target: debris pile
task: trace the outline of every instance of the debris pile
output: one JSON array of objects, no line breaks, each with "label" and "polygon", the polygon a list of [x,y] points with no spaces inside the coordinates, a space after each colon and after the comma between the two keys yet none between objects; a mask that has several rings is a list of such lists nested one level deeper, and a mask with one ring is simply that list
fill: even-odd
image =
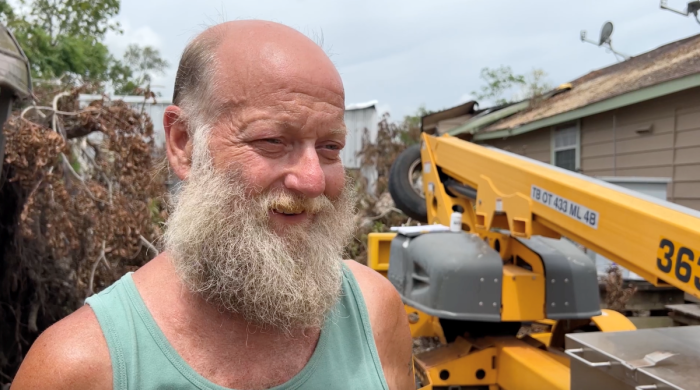
[{"label": "debris pile", "polygon": [[[31,344],[41,331],[81,306],[85,298],[107,286],[126,272],[137,268],[155,255],[154,243],[160,235],[160,226],[166,218],[166,170],[156,171],[154,161],[163,157],[154,148],[152,120],[141,110],[120,101],[98,100],[81,109],[77,98],[81,88],[51,96],[36,105],[23,108],[10,117],[3,130],[7,141],[0,183],[0,376],[0,383],[11,379]],[[155,98],[150,93],[143,98]]]},{"label": "debris pile", "polygon": [[630,283],[625,287],[625,283],[622,272],[619,267],[614,264],[607,268],[607,274],[605,278],[605,287],[606,291],[605,300],[605,304],[608,309],[617,311],[624,314],[626,309],[627,302],[633,297],[637,290],[636,286]]},{"label": "debris pile", "polygon": [[388,190],[388,178],[392,163],[407,147],[418,142],[420,134],[420,127],[408,117],[402,122],[394,123],[389,121],[389,116],[385,114],[379,123],[375,141],[370,139],[369,131],[365,131],[363,138],[362,147],[358,155],[362,160],[362,169],[376,171],[374,185],[370,186],[366,179],[359,172],[350,172],[357,184],[357,189],[359,193],[357,206],[358,212],[356,218],[357,228],[353,242],[346,247],[346,256],[363,264],[367,262],[367,235],[372,232],[388,232],[391,226],[405,226],[418,224],[396,208]]}]

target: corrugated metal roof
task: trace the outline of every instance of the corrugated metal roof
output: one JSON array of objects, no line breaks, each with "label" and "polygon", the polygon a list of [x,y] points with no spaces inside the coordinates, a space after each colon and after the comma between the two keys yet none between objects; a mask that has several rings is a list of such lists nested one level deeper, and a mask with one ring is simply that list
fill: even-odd
[{"label": "corrugated metal roof", "polygon": [[595,103],[672,80],[695,74],[700,73],[700,34],[665,45],[646,53],[633,57],[628,60],[587,74],[571,82],[572,89],[567,92],[561,93],[549,99],[542,100],[532,107],[481,129],[480,133],[511,129],[536,121],[580,108]]},{"label": "corrugated metal roof", "polygon": [[354,110],[370,108],[376,106],[378,102],[377,100],[372,100],[367,102],[361,103],[357,103],[346,105],[345,110]]}]

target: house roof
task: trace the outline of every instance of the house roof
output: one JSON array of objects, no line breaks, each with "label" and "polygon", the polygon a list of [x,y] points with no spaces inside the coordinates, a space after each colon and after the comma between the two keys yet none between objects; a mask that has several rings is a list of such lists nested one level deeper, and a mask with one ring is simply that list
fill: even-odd
[{"label": "house roof", "polygon": [[[516,129],[525,125],[585,107],[617,97],[664,83],[700,73],[700,34],[688,38],[670,43],[648,52],[631,58],[623,62],[591,72],[571,82],[571,89],[539,102],[531,107],[480,129],[479,135],[487,136],[483,133],[497,132],[501,133],[505,130]],[[690,88],[696,86],[689,84],[676,86]],[[665,89],[671,94],[674,90]],[[646,95],[651,99],[655,95]]]},{"label": "house roof", "polygon": [[438,123],[443,120],[473,114],[476,101],[469,101],[458,106],[447,109],[426,115],[421,118],[421,126],[423,131],[429,131],[436,128]]}]

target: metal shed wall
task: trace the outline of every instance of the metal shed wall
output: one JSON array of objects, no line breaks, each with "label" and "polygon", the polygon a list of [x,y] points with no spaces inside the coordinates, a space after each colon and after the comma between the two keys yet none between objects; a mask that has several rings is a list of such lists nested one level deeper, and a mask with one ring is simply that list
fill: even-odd
[{"label": "metal shed wall", "polygon": [[365,129],[369,131],[371,141],[375,142],[378,128],[378,116],[375,104],[368,105],[370,106],[356,108],[352,106],[346,108],[344,116],[347,133],[345,148],[341,152],[341,159],[345,167],[351,169],[359,169],[361,165],[361,159],[356,155],[362,148],[362,140]]}]

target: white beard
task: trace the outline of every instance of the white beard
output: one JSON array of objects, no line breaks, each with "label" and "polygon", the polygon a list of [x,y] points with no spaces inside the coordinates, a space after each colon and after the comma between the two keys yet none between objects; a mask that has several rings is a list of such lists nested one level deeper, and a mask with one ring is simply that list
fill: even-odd
[{"label": "white beard", "polygon": [[[182,280],[190,290],[223,309],[239,314],[251,324],[288,333],[295,329],[320,328],[331,313],[341,293],[343,248],[354,231],[354,193],[349,183],[339,198],[332,201],[322,196],[314,199],[300,198],[288,193],[259,193],[252,196],[240,173],[231,168],[224,173],[217,172],[212,164],[209,152],[195,143],[192,170],[174,199],[164,238],[165,248]],[[269,209],[279,204],[316,211],[315,218],[308,224],[285,229],[281,235],[274,232],[270,227]]]}]

